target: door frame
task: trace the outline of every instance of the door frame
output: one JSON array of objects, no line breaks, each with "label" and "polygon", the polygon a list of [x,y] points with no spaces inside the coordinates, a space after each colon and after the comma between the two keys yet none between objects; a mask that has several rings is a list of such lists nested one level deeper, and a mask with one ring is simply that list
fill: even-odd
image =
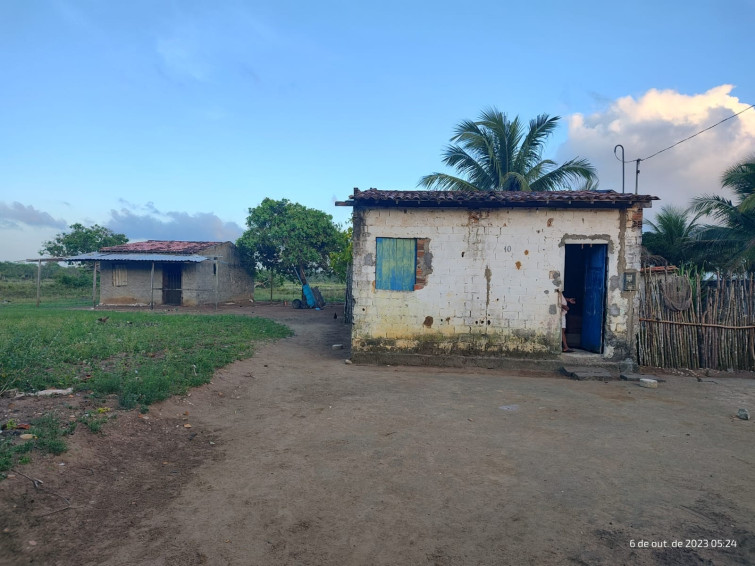
[{"label": "door frame", "polygon": [[[579,313],[579,345],[570,340],[570,345],[599,354],[603,353],[605,341],[606,307],[609,260],[609,241],[590,239],[588,240],[571,240],[565,244],[564,261],[564,295],[576,299],[578,304],[572,308],[574,313]],[[602,270],[600,278],[599,297],[591,296],[591,288],[588,273],[590,267],[598,258],[601,265],[597,266]],[[585,333],[585,325],[592,336],[586,340]],[[593,252],[588,248],[600,247]],[[567,335],[575,339],[573,332]],[[590,302],[589,309],[595,312],[588,312],[588,301]],[[569,318],[567,314],[567,323],[570,327]],[[599,335],[595,336],[597,330]]]},{"label": "door frame", "polygon": [[[164,263],[162,267],[162,304],[167,305],[171,305],[182,306],[182,278],[183,267],[181,263]],[[177,287],[171,285],[170,275],[177,276]]]}]

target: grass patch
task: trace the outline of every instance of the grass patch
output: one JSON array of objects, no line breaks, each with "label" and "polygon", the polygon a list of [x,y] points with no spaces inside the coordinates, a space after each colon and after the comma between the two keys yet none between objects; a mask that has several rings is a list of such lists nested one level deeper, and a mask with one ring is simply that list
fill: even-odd
[{"label": "grass patch", "polygon": [[83,424],[93,433],[98,433],[102,432],[102,426],[110,420],[109,417],[98,411],[84,413],[77,421]]},{"label": "grass patch", "polygon": [[27,464],[30,460],[30,453],[35,449],[45,453],[57,455],[65,452],[67,448],[63,437],[74,432],[76,423],[62,427],[59,420],[54,414],[47,414],[34,421],[28,432],[35,438],[17,443],[14,439],[6,434],[0,437],[0,475],[4,476],[4,472],[6,472],[18,464]]},{"label": "grass patch", "polygon": [[[273,286],[272,299],[268,281],[260,281],[264,286],[257,287],[254,294],[255,300],[264,302],[272,300],[274,302],[289,301],[302,298],[302,285],[286,281],[282,284],[276,281]],[[328,281],[318,282],[312,280],[309,284],[313,287],[318,287],[326,303],[341,303],[345,302],[346,287],[345,283],[331,282]]]},{"label": "grass patch", "polygon": [[108,312],[105,324],[98,321],[103,315],[102,311],[69,310],[58,308],[37,309],[32,306],[11,304],[0,307],[3,323],[0,327],[0,389],[9,383],[23,391],[36,391],[51,388],[73,388],[90,390],[96,395],[116,394],[121,405],[126,408],[145,406],[209,381],[216,369],[236,360],[251,357],[256,342],[289,336],[291,332],[287,327],[266,319],[229,315],[170,315],[152,312]]},{"label": "grass patch", "polygon": [[[40,298],[42,303],[58,303],[61,299],[92,304],[92,296],[91,280],[87,287],[70,286],[53,279],[42,279],[40,287]],[[37,290],[35,279],[0,279],[0,302],[6,301],[26,303],[31,302],[36,302]]]}]

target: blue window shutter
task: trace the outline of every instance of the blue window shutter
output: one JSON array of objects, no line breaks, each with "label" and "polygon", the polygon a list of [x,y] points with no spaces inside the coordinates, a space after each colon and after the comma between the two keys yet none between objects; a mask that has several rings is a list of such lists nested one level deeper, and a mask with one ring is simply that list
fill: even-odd
[{"label": "blue window shutter", "polygon": [[382,289],[400,291],[413,291],[416,277],[416,239],[377,238],[376,257],[376,289]]}]

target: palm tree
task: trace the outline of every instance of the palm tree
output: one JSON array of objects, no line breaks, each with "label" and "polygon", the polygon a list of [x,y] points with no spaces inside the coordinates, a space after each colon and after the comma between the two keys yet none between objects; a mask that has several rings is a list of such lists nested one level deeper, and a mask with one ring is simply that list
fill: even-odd
[{"label": "palm tree", "polygon": [[664,206],[656,216],[654,221],[645,220],[645,222],[652,230],[643,234],[643,244],[650,254],[660,256],[673,265],[680,266],[684,264],[695,262],[695,254],[692,248],[696,234],[699,230],[698,220],[703,213],[698,213],[690,219],[690,211],[672,206]]},{"label": "palm tree", "polygon": [[748,159],[734,165],[725,171],[722,177],[722,185],[731,189],[739,196],[741,200],[740,204],[741,210],[746,211],[755,209],[755,156],[752,156]]},{"label": "palm tree", "polygon": [[525,129],[518,116],[511,120],[495,108],[490,108],[482,113],[478,121],[463,120],[457,127],[449,145],[444,152],[443,161],[448,166],[456,169],[461,177],[440,173],[434,173],[421,178],[417,185],[444,190],[481,191],[547,191],[567,188],[571,182],[595,182],[597,175],[594,167],[585,159],[572,159],[559,166],[553,161],[541,158],[546,140],[554,131],[560,118],[542,114],[529,122],[529,130]]},{"label": "palm tree", "polygon": [[755,155],[734,165],[725,171],[722,177],[722,187],[732,189],[738,200],[737,204],[719,195],[703,195],[693,200],[693,210],[706,214],[717,220],[718,224],[705,226],[699,236],[700,241],[708,246],[711,262],[715,265],[727,268],[743,267],[749,270],[755,269]]}]

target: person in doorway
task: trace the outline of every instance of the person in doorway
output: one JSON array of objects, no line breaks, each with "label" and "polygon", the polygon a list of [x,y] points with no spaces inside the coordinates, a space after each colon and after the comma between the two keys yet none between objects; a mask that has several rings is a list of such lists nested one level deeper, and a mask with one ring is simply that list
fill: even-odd
[{"label": "person in doorway", "polygon": [[569,310],[569,304],[575,305],[575,298],[569,298],[564,296],[563,292],[559,291],[560,296],[561,310],[562,341],[562,352],[569,353],[574,351],[568,346],[566,336],[566,315]]}]

